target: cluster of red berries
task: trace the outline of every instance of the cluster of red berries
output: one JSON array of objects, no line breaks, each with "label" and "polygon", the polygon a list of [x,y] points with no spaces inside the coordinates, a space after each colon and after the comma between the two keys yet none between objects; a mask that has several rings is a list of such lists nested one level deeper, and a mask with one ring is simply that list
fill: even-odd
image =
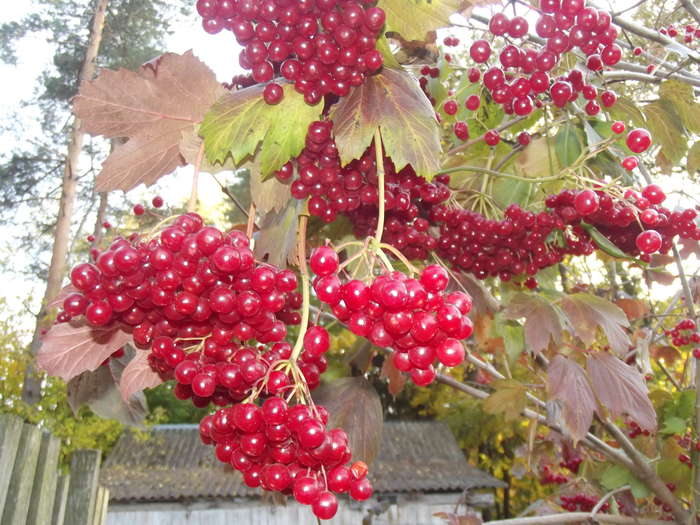
[{"label": "cluster of red berries", "polygon": [[[139,216],[143,215],[146,211],[146,207],[142,204],[138,203],[133,206],[133,211],[134,215]],[[161,196],[156,196],[152,199],[151,203],[154,208],[162,208],[164,202]]]},{"label": "cluster of red berries", "polygon": [[671,38],[678,38],[683,40],[687,44],[692,43],[695,38],[700,38],[700,27],[696,28],[693,24],[687,24],[682,32],[672,24],[668,26],[659,30],[660,34],[666,35]]},{"label": "cluster of red berries", "polygon": [[[587,57],[587,70],[594,72],[602,70],[604,66],[614,66],[622,57],[622,50],[615,42],[619,32],[612,24],[609,12],[585,6],[585,0],[551,0],[542,3],[535,29],[537,35],[546,40],[546,44],[539,50],[523,47],[510,43],[501,49],[498,58],[500,65],[491,67],[483,73],[482,81],[495,103],[502,104],[507,114],[526,115],[542,103],[541,95],[547,93],[556,106],[563,107],[582,94],[588,102],[584,109],[590,115],[596,115],[600,110],[597,98],[608,108],[617,101],[613,91],[605,91],[599,95],[596,86],[586,83],[583,71],[575,69],[551,82],[549,72],[555,68],[564,53],[578,47]],[[503,13],[497,13],[489,21],[489,32],[496,36],[507,36],[515,40],[525,37],[529,30],[529,24],[523,16],[516,16],[511,19]],[[479,64],[488,63],[492,53],[491,45],[488,40],[475,40],[470,47],[470,57]],[[474,74],[475,82],[480,79]]]},{"label": "cluster of red berries", "polygon": [[676,324],[672,329],[664,331],[664,335],[670,338],[673,346],[680,347],[692,344],[700,344],[700,334],[696,330],[696,323],[691,319],[683,319]]},{"label": "cluster of red berries", "polygon": [[[578,493],[570,496],[562,495],[560,497],[561,506],[566,510],[572,512],[580,511],[583,512],[591,512],[600,499],[591,495],[587,495],[582,493]],[[610,502],[606,502],[601,506],[600,511],[605,512],[610,508]]]},{"label": "cluster of red berries", "polygon": [[443,39],[443,45],[447,47],[457,47],[460,43],[460,39],[456,37],[452,36],[448,36]]},{"label": "cluster of red berries", "polygon": [[542,469],[542,474],[540,478],[540,483],[544,485],[551,484],[563,485],[569,481],[568,477],[562,474],[555,472],[546,464]]},{"label": "cluster of red berries", "polygon": [[579,456],[575,456],[560,462],[559,466],[568,470],[575,474],[577,474],[579,470],[580,465],[584,459]]},{"label": "cluster of red berries", "polygon": [[582,220],[594,226],[614,244],[628,255],[639,255],[642,260],[650,260],[650,254],[657,252],[665,253],[671,249],[674,237],[679,236],[684,239],[700,240],[700,231],[695,222],[697,212],[693,209],[672,212],[661,205],[666,197],[661,187],[652,183],[638,192],[631,190],[626,191],[623,199],[614,199],[604,191],[585,190],[577,192],[570,190],[565,190],[556,195],[549,196],[544,203],[566,224],[573,225],[574,231],[583,234],[578,225]]},{"label": "cluster of red berries", "polygon": [[626,423],[631,429],[628,433],[628,437],[632,439],[637,437],[641,435],[645,437],[650,436],[650,431],[646,429],[642,429],[638,423],[633,420],[631,420]]},{"label": "cluster of red berries", "polygon": [[200,423],[200,436],[203,443],[215,445],[216,458],[242,472],[245,485],[293,496],[297,502],[311,506],[314,515],[321,519],[331,519],[336,513],[338,505],[336,494],[348,493],[356,501],[366,501],[373,493],[372,485],[366,476],[368,467],[360,461],[349,465],[352,457],[346,433],[340,429],[327,430],[328,415],[324,407],[299,404],[289,406],[282,397],[270,397],[259,406],[253,403],[243,403],[221,409],[214,414],[206,416]]},{"label": "cluster of red berries", "polygon": [[[240,67],[251,71],[255,83],[268,83],[278,76],[294,83],[296,90],[303,95],[307,103],[314,105],[324,96],[331,93],[341,97],[347,95],[351,87],[361,85],[368,74],[375,72],[383,66],[383,57],[376,47],[376,39],[385,22],[385,13],[381,8],[373,7],[374,1],[334,0],[305,0],[291,3],[286,0],[198,0],[197,9],[203,20],[203,28],[210,33],[217,33],[225,28],[232,31],[238,43],[244,47],[239,56]],[[273,81],[264,88],[264,99],[269,104],[277,104],[283,97],[282,87]]]},{"label": "cluster of red berries", "polygon": [[[119,323],[131,330],[135,344],[143,348],[152,348],[151,365],[163,375],[170,376],[186,355],[183,345],[194,340],[204,341],[201,356],[217,362],[242,353],[230,341],[244,342],[253,339],[261,343],[281,342],[287,334],[286,326],[300,323],[301,296],[297,291],[297,277],[291,270],[280,270],[269,265],[256,263],[246,235],[238,230],[224,233],[213,227],[204,225],[200,215],[189,213],[177,217],[172,224],[150,239],[134,235],[127,239],[119,238],[96,257],[95,264],[81,263],[71,270],[71,282],[78,292],[66,296],[58,321],[67,321],[83,314],[88,323],[96,327]],[[216,375],[216,369],[201,373]]]},{"label": "cluster of red berries", "polygon": [[395,349],[392,355],[393,362],[398,370],[409,373],[414,383],[423,386],[430,384],[437,374],[433,365],[436,361],[445,366],[454,367],[462,363],[465,357],[465,350],[461,341],[471,336],[474,327],[467,315],[471,309],[472,300],[465,292],[444,293],[448,283],[448,275],[445,269],[437,265],[428,265],[421,273],[419,279],[413,279],[400,272],[394,271],[376,277],[370,284],[354,279],[343,283],[339,276],[339,257],[331,247],[318,247],[311,253],[310,266],[316,277],[312,284],[319,300],[330,306],[336,318],[347,325],[354,334],[368,339],[378,347]]}]

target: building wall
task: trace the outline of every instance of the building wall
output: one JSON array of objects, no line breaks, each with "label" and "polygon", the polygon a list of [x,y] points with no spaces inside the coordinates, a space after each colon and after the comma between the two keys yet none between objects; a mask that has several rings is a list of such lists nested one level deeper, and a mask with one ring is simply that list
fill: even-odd
[{"label": "building wall", "polygon": [[[236,503],[226,502],[199,502],[188,505],[180,504],[110,504],[107,525],[318,525],[309,507],[289,501],[286,506],[274,506],[264,504],[257,500],[244,500]],[[321,522],[330,525],[446,525],[445,521],[432,515],[437,512],[454,512],[455,504],[459,498],[459,494],[453,494],[403,496],[397,501],[370,501],[360,505],[341,500],[337,514],[332,520]]]}]

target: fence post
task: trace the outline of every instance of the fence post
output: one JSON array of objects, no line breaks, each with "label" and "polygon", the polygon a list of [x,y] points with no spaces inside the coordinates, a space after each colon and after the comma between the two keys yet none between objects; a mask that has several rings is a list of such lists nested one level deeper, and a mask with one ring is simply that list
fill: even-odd
[{"label": "fence post", "polygon": [[109,498],[109,490],[106,488],[101,486],[98,487],[97,496],[95,507],[95,511],[93,520],[92,525],[103,525],[106,520]]},{"label": "fence post", "polygon": [[22,433],[16,455],[1,521],[1,525],[21,525],[25,523],[28,512],[41,441],[41,432],[36,426],[24,423],[22,427]]},{"label": "fence post", "polygon": [[16,455],[20,440],[23,422],[20,418],[14,415],[5,414],[7,415],[0,415],[0,519],[3,513]]},{"label": "fence post", "polygon": [[50,520],[51,525],[64,525],[65,514],[67,502],[67,498],[70,481],[70,474],[63,474],[58,479],[52,513],[51,522]]},{"label": "fence post", "polygon": [[91,525],[94,511],[97,492],[101,455],[100,450],[78,450],[73,453],[71,464],[71,478],[69,487],[65,517],[65,522],[71,525]]},{"label": "fence post", "polygon": [[43,433],[38,458],[38,462],[33,483],[33,487],[27,520],[27,525],[44,525],[50,523],[58,478],[58,465],[60,450],[60,440],[47,433]]}]

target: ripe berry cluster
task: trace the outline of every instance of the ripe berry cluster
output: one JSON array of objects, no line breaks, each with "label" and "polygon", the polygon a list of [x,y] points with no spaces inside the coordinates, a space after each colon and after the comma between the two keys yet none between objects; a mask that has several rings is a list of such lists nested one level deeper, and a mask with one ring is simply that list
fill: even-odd
[{"label": "ripe berry cluster", "polygon": [[293,496],[301,504],[310,505],[315,516],[321,519],[331,519],[336,513],[338,505],[336,494],[348,493],[354,500],[363,501],[371,497],[373,490],[370,481],[366,478],[367,466],[360,461],[348,466],[352,457],[346,433],[340,429],[327,430],[328,415],[324,407],[299,404],[289,406],[282,397],[270,397],[259,406],[253,403],[243,403],[221,409],[214,414],[206,416],[200,423],[200,436],[203,443],[214,445],[217,459],[232,466],[242,473],[246,485]]},{"label": "ripe berry cluster", "polygon": [[665,253],[672,248],[673,238],[677,235],[684,239],[700,240],[700,230],[695,223],[697,212],[692,209],[673,212],[661,205],[666,197],[663,191],[657,184],[647,185],[641,192],[627,190],[622,199],[614,199],[604,191],[585,190],[578,192],[567,190],[547,198],[545,202],[564,223],[573,226],[574,231],[583,234],[578,225],[582,220],[594,226],[614,244],[628,255],[639,255],[644,260],[650,260],[650,254],[657,252]]},{"label": "ripe berry cluster", "polygon": [[638,423],[634,420],[630,420],[627,424],[631,429],[628,433],[628,437],[632,439],[642,435],[646,437],[650,436],[650,431],[646,429],[642,429]]},{"label": "ripe berry cluster", "polygon": [[696,323],[691,319],[683,319],[676,324],[671,330],[665,330],[664,335],[670,338],[673,346],[679,347],[694,344],[700,344],[700,334],[696,330]]},{"label": "ripe berry cluster", "polygon": [[[569,496],[565,495],[560,495],[561,506],[566,510],[572,512],[580,511],[583,512],[591,512],[598,502],[599,498],[581,493],[580,493]],[[610,509],[610,503],[606,502],[601,506],[600,511],[605,512]]]},{"label": "ripe berry cluster", "polygon": [[542,475],[540,479],[540,483],[545,485],[548,484],[555,484],[562,485],[568,482],[568,477],[564,475],[559,473],[553,472],[549,466],[545,465],[542,469]]},{"label": "ripe berry cluster", "polygon": [[696,28],[693,24],[689,24],[685,25],[684,30],[680,30],[672,24],[659,30],[660,34],[666,35],[671,38],[675,38],[682,39],[687,44],[693,43],[694,39],[700,38],[700,27]]},{"label": "ripe berry cluster", "polygon": [[[212,35],[225,28],[233,32],[238,43],[244,47],[239,56],[240,67],[251,71],[255,83],[267,83],[279,76],[293,83],[309,104],[314,105],[329,93],[341,96],[347,95],[351,87],[362,84],[367,75],[380,69],[384,59],[376,47],[376,39],[385,21],[385,13],[381,8],[373,7],[374,1],[328,0],[289,2],[285,0],[197,0],[197,9],[203,20],[203,28]],[[283,98],[283,90],[278,83],[270,83],[265,87],[264,97],[267,103],[276,104]]]},{"label": "ripe berry cluster", "polygon": [[[542,94],[548,94],[555,106],[562,107],[577,99],[580,93],[588,102],[584,108],[589,115],[596,115],[600,110],[597,98],[607,107],[614,105],[617,97],[613,91],[605,91],[599,95],[596,87],[586,82],[584,72],[575,68],[551,82],[549,74],[557,65],[564,54],[576,48],[587,56],[586,67],[591,72],[601,71],[605,66],[612,66],[620,60],[623,51],[615,42],[619,31],[611,24],[612,19],[608,12],[585,6],[585,0],[551,0],[540,3],[540,17],[536,20],[535,31],[547,43],[539,49],[509,43],[503,47],[498,55],[499,65],[494,65],[483,73],[482,81],[494,101],[502,105],[507,114],[526,115],[543,102]],[[509,17],[503,13],[497,13],[489,21],[489,33],[518,41],[528,34],[529,24],[523,16]],[[470,48],[470,57],[478,64],[488,63],[492,53],[490,41],[484,39],[474,41]],[[475,82],[480,79],[474,74]]]},{"label": "ripe berry cluster", "polygon": [[316,277],[312,284],[319,300],[332,308],[333,314],[355,334],[368,339],[378,347],[393,348],[392,360],[398,370],[409,373],[415,384],[422,386],[430,384],[436,376],[435,362],[451,367],[457,366],[463,362],[466,352],[461,342],[472,335],[473,326],[468,316],[472,303],[471,298],[464,292],[444,293],[448,283],[448,275],[445,269],[437,265],[429,265],[422,271],[419,279],[413,279],[400,272],[394,271],[378,276],[369,284],[355,279],[342,283],[339,274],[339,261],[337,253],[331,247],[318,247],[311,253],[310,266]]}]

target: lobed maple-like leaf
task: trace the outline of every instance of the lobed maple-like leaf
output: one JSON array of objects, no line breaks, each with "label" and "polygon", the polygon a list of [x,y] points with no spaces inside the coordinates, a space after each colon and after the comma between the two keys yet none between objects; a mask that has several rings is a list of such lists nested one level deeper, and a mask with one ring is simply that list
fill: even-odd
[{"label": "lobed maple-like leaf", "polygon": [[624,329],[629,327],[629,322],[625,313],[620,307],[605,299],[591,294],[581,293],[566,295],[559,304],[566,314],[576,336],[589,346],[596,340],[597,328],[601,328],[605,334],[611,347],[618,355],[622,355],[628,350],[630,343],[630,337]]},{"label": "lobed maple-like leaf", "polygon": [[114,419],[126,425],[137,426],[142,426],[147,410],[145,397],[141,393],[125,401],[120,395],[116,380],[110,366],[100,366],[96,370],[83,372],[67,383],[67,395],[69,404],[75,414],[81,406],[86,405],[97,415],[105,419]]},{"label": "lobed maple-like leaf", "polygon": [[357,158],[370,146],[376,131],[379,127],[385,154],[393,160],[397,171],[410,164],[419,175],[429,179],[439,171],[441,147],[439,129],[433,108],[414,78],[405,71],[385,67],[379,74],[369,77],[364,84],[355,88],[333,108],[330,115],[334,125],[334,134],[341,161],[344,165]]},{"label": "lobed maple-like leaf", "polygon": [[183,132],[194,128],[214,102],[227,91],[217,81],[213,72],[190,51],[182,55],[171,53],[164,54],[155,65],[146,65],[135,71],[123,69],[102,71],[96,79],[84,85],[73,101],[75,115],[81,120],[82,129],[91,135],[128,139],[125,143],[117,145],[104,163],[96,181],[97,191],[128,190],[142,183],[149,185],[185,163],[179,149]]},{"label": "lobed maple-like leaf", "polygon": [[262,218],[260,229],[254,236],[255,240],[254,253],[257,259],[261,260],[267,257],[267,262],[280,268],[286,268],[288,262],[292,263],[296,262],[296,254],[298,223],[299,214],[303,211],[303,202],[295,199],[290,199],[285,208],[279,212],[271,211]]},{"label": "lobed maple-like leaf", "polygon": [[562,333],[566,323],[563,314],[555,304],[543,297],[534,294],[519,293],[512,297],[503,314],[506,319],[516,320],[521,318],[525,318],[524,329],[525,343],[528,350],[536,353],[546,349],[552,340],[555,344],[561,342]]},{"label": "lobed maple-like leaf", "polygon": [[615,417],[627,414],[643,428],[652,431],[657,429],[657,420],[654,408],[649,398],[648,390],[642,374],[635,368],[627,364],[620,359],[607,352],[598,352],[587,355],[587,371],[594,391],[601,405]]},{"label": "lobed maple-like leaf", "polygon": [[492,382],[491,385],[495,390],[484,402],[483,408],[487,413],[494,414],[502,413],[507,421],[513,421],[519,419],[526,406],[526,389],[524,385],[517,380],[509,379],[500,379]]},{"label": "lobed maple-like leaf", "polygon": [[377,392],[363,376],[340,378],[326,384],[314,392],[313,396],[316,403],[325,406],[329,413],[328,428],[342,428],[347,432],[354,461],[363,461],[370,465],[378,453],[381,442],[383,423],[383,413],[381,401]]},{"label": "lobed maple-like leaf", "polygon": [[58,376],[68,381],[85,371],[97,369],[104,360],[110,357],[112,353],[131,341],[131,335],[116,325],[104,327],[91,327],[84,321],[73,321],[69,323],[60,323],[53,325],[44,337],[36,358],[38,368],[53,376]]},{"label": "lobed maple-like leaf", "polygon": [[547,388],[550,399],[559,400],[563,406],[562,430],[576,442],[583,439],[591,425],[596,406],[596,401],[584,369],[574,361],[561,355],[556,355],[552,360],[547,371]]},{"label": "lobed maple-like leaf", "polygon": [[258,85],[229,93],[218,101],[206,115],[199,131],[204,140],[206,155],[210,163],[224,163],[230,156],[236,166],[255,156],[264,180],[269,177],[303,149],[309,124],[320,117],[322,105],[311,106],[305,103],[303,96],[296,92],[291,84],[284,84],[284,97],[281,102],[275,105],[266,104],[262,96],[264,86]]},{"label": "lobed maple-like leaf", "polygon": [[141,350],[136,350],[134,357],[128,363],[121,374],[119,382],[119,389],[123,400],[129,400],[136,394],[147,388],[153,388],[159,385],[163,382],[159,375],[150,368],[148,361],[149,352]]},{"label": "lobed maple-like leaf", "polygon": [[458,12],[465,2],[461,0],[380,0],[377,5],[386,12],[386,29],[398,33],[407,40],[424,40],[428,32],[448,25],[450,16]]}]

